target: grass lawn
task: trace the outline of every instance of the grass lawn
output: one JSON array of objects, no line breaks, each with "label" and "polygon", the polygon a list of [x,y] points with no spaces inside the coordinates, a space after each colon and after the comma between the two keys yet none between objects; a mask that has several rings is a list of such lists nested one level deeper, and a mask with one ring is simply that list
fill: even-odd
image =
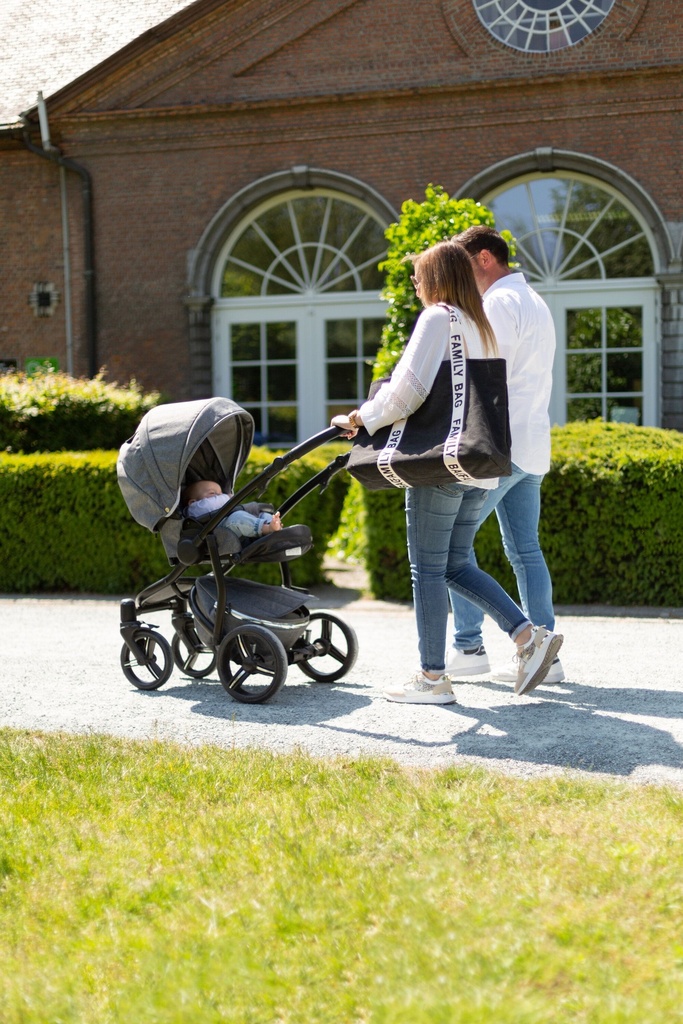
[{"label": "grass lawn", "polygon": [[4,1024],[235,1022],[242,1024],[399,1024],[656,1023],[683,1020],[683,792],[569,780],[520,780],[466,768],[417,773],[383,760],[316,760],[305,755],[277,756],[267,753],[0,730],[0,1021]]}]

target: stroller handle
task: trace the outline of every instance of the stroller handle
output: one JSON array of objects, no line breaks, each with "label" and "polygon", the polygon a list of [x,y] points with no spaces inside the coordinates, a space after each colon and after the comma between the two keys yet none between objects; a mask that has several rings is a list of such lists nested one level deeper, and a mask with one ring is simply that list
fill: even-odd
[{"label": "stroller handle", "polygon": [[343,428],[335,426],[331,426],[307,439],[286,452],[277,456],[274,465],[277,464],[278,472],[284,467],[304,456],[319,447],[336,439],[344,433]]}]

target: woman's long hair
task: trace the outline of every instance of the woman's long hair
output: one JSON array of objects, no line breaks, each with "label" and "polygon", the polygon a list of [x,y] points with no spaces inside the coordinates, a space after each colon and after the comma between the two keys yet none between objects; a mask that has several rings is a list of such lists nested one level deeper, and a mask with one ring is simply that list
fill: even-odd
[{"label": "woman's long hair", "polygon": [[404,257],[412,262],[420,284],[419,297],[426,306],[443,303],[459,308],[465,316],[472,320],[479,330],[486,356],[498,356],[498,347],[494,333],[484,311],[481,297],[478,290],[468,253],[461,244],[452,240],[446,240],[436,244],[423,252]]}]

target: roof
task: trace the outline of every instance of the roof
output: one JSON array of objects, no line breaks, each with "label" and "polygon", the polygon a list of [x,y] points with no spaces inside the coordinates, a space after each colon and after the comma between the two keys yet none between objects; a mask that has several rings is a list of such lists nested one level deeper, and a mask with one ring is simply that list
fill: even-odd
[{"label": "roof", "polygon": [[34,0],[28,5],[25,0],[3,0],[0,4],[0,125],[16,124],[22,113],[35,106],[37,94],[40,90],[46,98],[94,67],[147,31],[191,5],[195,0],[64,0]]}]

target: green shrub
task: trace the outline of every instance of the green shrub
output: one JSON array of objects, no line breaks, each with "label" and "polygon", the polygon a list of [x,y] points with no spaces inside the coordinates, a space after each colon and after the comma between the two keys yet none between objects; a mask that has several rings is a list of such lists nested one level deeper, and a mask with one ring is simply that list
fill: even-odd
[{"label": "green shrub", "polygon": [[[22,455],[0,454],[0,505],[3,509],[3,528],[0,534],[0,591],[12,593],[74,591],[120,594],[134,592],[166,575],[170,568],[161,540],[133,520],[122,497],[116,475],[117,451],[97,451]],[[294,583],[303,587],[323,580],[322,564],[329,538],[336,526],[348,482],[346,473],[336,475],[322,496],[316,489],[289,514],[284,525],[302,521],[312,528],[315,549],[291,564]],[[262,499],[278,504],[330,461],[339,448],[320,449],[291,465],[272,481]],[[255,447],[239,481],[240,486],[271,463],[274,454]],[[254,565],[244,569],[243,575],[266,582],[281,583],[278,565]]]},{"label": "green shrub", "polygon": [[[388,243],[387,259],[379,265],[386,275],[382,297],[388,300],[387,320],[382,333],[382,342],[373,371],[373,380],[388,375],[400,357],[412,331],[415,322],[423,307],[417,297],[410,278],[413,271],[412,264],[403,262],[404,256],[421,252],[439,242],[478,224],[494,226],[494,216],[488,208],[471,199],[453,200],[441,186],[430,185],[425,189],[425,199],[420,203],[409,199],[402,204],[399,221],[390,225],[385,232]],[[508,232],[503,232],[514,255],[514,241]]]},{"label": "green shrub", "polygon": [[[677,431],[595,421],[552,428],[552,466],[543,483],[540,540],[553,579],[554,597],[557,604],[598,603],[621,605],[680,606],[683,602],[683,436]],[[344,518],[366,523],[364,547],[371,589],[376,598],[410,600],[411,589],[406,547],[402,491],[364,491],[354,482],[347,495]],[[503,551],[496,517],[491,515],[478,532],[475,547],[480,566],[497,579],[517,599],[516,581]],[[344,535],[337,538],[337,547],[344,551]]]},{"label": "green shrub", "polygon": [[675,606],[683,603],[683,434],[677,431],[596,421],[553,428],[553,468],[544,482],[541,542],[549,561],[558,603],[592,602],[631,605]]},{"label": "green shrub", "polygon": [[24,374],[0,374],[0,450],[25,453],[56,451],[77,451],[118,448],[135,430],[144,413],[161,401],[157,391],[144,394],[135,381],[125,387],[105,382],[101,373],[92,379],[76,379],[64,373],[46,372],[31,377]]}]

